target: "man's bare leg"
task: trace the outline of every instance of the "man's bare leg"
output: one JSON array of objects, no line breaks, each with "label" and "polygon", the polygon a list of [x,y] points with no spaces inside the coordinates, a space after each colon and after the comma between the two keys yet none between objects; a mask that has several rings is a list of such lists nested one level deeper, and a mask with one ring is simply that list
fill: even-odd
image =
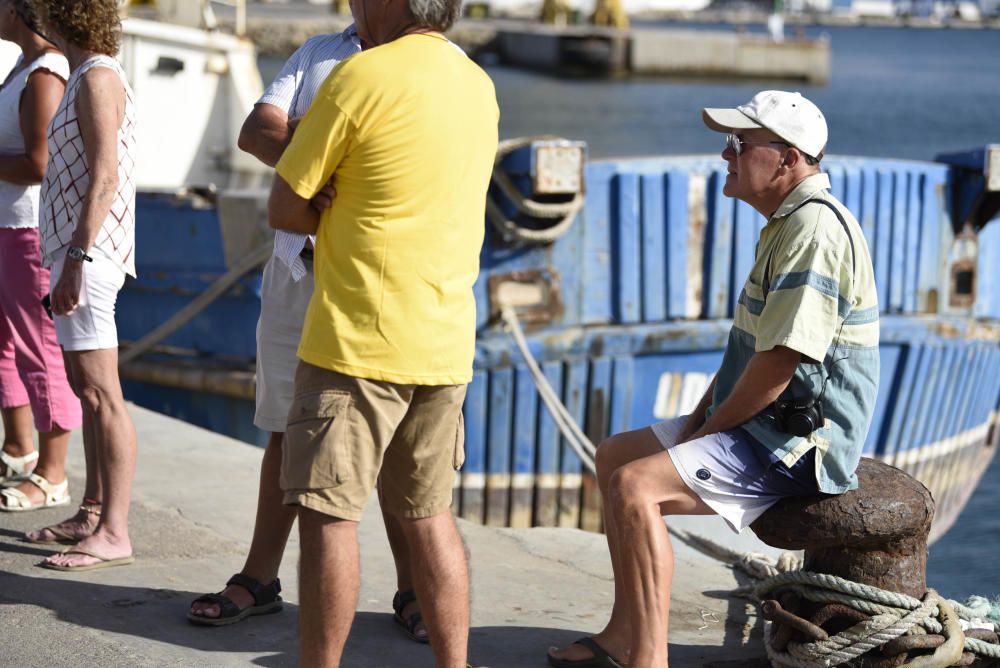
[{"label": "man's bare leg", "polygon": [[359,551],[356,522],[331,517],[307,508],[299,508],[300,559],[299,578],[300,605],[299,624],[300,666],[307,668],[335,668],[339,666],[344,646],[354,618],[359,589]]},{"label": "man's bare leg", "polygon": [[[620,563],[620,549],[621,542],[615,516],[611,511],[608,499],[610,481],[614,473],[622,466],[633,461],[658,453],[663,452],[663,448],[650,429],[646,428],[611,436],[599,445],[596,458],[597,480],[603,502],[602,507],[605,532],[612,563],[615,596],[610,619],[603,630],[593,636],[594,641],[614,658],[628,663],[631,632],[627,591],[622,581]],[[582,660],[594,656],[588,648],[575,643],[564,649],[559,650],[549,649],[553,657],[570,660]]]},{"label": "man's bare leg", "polygon": [[419,519],[400,519],[400,524],[410,548],[412,575],[422,614],[438,668],[466,668],[470,619],[469,602],[469,580],[464,548],[450,510],[432,517]]},{"label": "man's bare leg", "polygon": [[[296,507],[283,505],[283,492],[280,487],[280,473],[282,454],[283,433],[273,432],[270,436],[262,459],[256,516],[251,546],[241,573],[265,585],[269,584],[277,577],[289,535],[296,516]],[[221,593],[232,600],[241,610],[254,604],[254,599],[250,592],[240,585],[229,585]],[[191,605],[191,613],[209,618],[217,618],[221,613],[220,605],[211,603],[197,602]]]},{"label": "man's bare leg", "polygon": [[[404,592],[414,588],[411,572],[410,553],[404,532],[399,519],[383,509],[382,515],[388,541],[393,556],[397,578],[397,592]],[[416,600],[404,606],[400,615],[406,620],[420,611],[419,602]],[[427,631],[424,622],[420,621],[414,627],[413,634],[421,639],[427,639]]]},{"label": "man's bare leg", "polygon": [[631,632],[629,664],[631,668],[666,667],[668,657],[667,649],[669,604],[674,563],[671,544],[663,516],[669,514],[713,514],[712,510],[683,482],[667,452],[663,451],[620,467],[611,477],[608,500],[614,518],[619,544],[629,548],[620,550],[618,567],[628,603]]}]

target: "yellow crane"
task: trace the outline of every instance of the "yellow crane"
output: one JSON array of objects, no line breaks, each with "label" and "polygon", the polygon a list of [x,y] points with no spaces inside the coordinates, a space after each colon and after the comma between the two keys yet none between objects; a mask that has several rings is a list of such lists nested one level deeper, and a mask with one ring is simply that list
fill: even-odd
[{"label": "yellow crane", "polygon": [[[589,25],[611,27],[621,29],[629,28],[629,20],[620,0],[597,0],[594,10],[589,18]],[[564,25],[571,23],[570,18],[571,10],[566,0],[543,0],[540,18],[541,22],[550,25]]]}]

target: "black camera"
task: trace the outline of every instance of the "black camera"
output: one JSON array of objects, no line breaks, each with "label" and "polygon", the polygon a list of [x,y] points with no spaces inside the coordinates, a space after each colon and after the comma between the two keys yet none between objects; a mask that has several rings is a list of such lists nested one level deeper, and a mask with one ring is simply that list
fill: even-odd
[{"label": "black camera", "polygon": [[773,405],[773,412],[777,423],[777,427],[780,431],[804,438],[825,424],[825,420],[821,400],[812,398],[802,399],[793,398],[786,400],[776,400]]}]

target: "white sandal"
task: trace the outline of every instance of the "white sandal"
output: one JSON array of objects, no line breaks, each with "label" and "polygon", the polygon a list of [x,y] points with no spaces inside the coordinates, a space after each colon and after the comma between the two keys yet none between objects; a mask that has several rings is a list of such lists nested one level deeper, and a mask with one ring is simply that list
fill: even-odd
[{"label": "white sandal", "polygon": [[35,485],[45,493],[45,499],[40,503],[33,503],[27,494],[16,488],[8,487],[0,490],[4,503],[0,505],[0,511],[9,512],[21,512],[68,505],[71,500],[68,490],[68,479],[54,485],[38,474],[31,473],[25,478]]},{"label": "white sandal", "polygon": [[0,461],[6,469],[5,475],[0,475],[0,484],[18,483],[27,478],[30,471],[26,470],[28,465],[37,461],[39,457],[38,451],[36,450],[19,457],[15,457],[0,449]]}]

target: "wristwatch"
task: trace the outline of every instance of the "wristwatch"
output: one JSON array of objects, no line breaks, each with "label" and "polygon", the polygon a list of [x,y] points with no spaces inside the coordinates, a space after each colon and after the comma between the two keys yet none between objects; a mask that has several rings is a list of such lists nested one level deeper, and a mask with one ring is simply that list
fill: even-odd
[{"label": "wristwatch", "polygon": [[93,258],[89,256],[83,248],[76,246],[69,246],[67,250],[67,257],[78,262],[89,261],[87,262],[92,262]]}]

